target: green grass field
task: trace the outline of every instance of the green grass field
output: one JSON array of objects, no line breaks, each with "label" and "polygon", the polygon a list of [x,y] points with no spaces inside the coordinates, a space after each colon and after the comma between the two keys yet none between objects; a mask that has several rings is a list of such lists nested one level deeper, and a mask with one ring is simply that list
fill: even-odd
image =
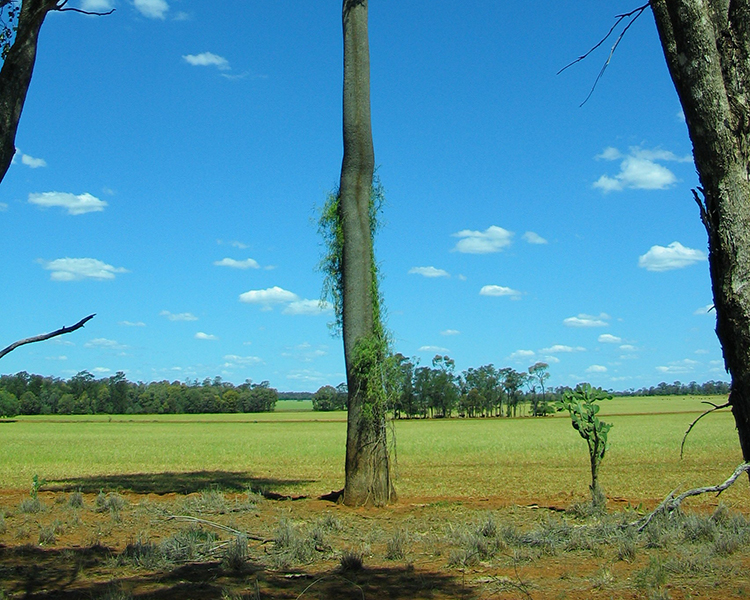
[{"label": "green grass field", "polygon": [[[276,492],[317,496],[342,487],[346,413],[312,413],[309,402],[283,401],[275,413],[214,415],[157,415],[57,417],[23,417],[0,425],[0,488],[27,489],[35,474],[54,485],[70,486],[128,487],[135,479],[123,480],[121,476],[128,475],[155,482],[160,474],[175,472],[149,491],[165,492],[167,486],[198,480],[202,486],[225,481],[259,482]],[[397,464],[396,488],[402,500],[420,502],[448,498],[502,498],[510,503],[568,504],[588,496],[588,458],[585,443],[572,428],[566,414],[548,418],[412,420],[394,422]],[[610,434],[611,447],[602,465],[601,482],[608,498],[635,504],[660,500],[672,489],[721,483],[742,460],[731,414],[725,410],[702,419],[687,441],[684,460],[679,459],[679,443],[689,423],[705,409],[700,397],[615,398],[603,404],[601,416],[615,424]],[[726,493],[723,500],[739,507],[747,507],[747,480],[742,480]]]}]

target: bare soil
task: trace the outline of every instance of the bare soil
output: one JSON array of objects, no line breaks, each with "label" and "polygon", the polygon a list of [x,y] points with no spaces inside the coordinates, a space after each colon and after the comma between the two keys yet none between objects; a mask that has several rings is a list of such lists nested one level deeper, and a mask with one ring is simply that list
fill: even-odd
[{"label": "bare soil", "polygon": [[[687,541],[683,534],[664,534],[662,538],[630,540],[615,527],[608,541],[593,543],[585,536],[573,544],[570,536],[602,521],[599,517],[576,517],[567,506],[515,505],[510,498],[401,498],[397,504],[384,508],[350,509],[331,500],[285,497],[266,489],[263,494],[216,488],[182,494],[153,492],[140,479],[140,486],[128,481],[99,490],[94,482],[80,482],[76,487],[47,485],[38,492],[40,510],[36,513],[29,490],[0,490],[0,598],[57,599],[193,599],[454,599],[609,599],[613,598],[682,599],[747,598],[750,594],[750,544],[733,545],[715,536],[709,542]],[[164,558],[160,550],[188,531],[207,540],[197,556]],[[637,519],[646,509],[610,500],[608,509],[611,521]],[[246,553],[232,560],[230,551],[238,530],[248,535],[239,539]],[[704,523],[719,503],[714,499],[698,508]],[[566,527],[567,543],[553,542],[555,530]]]}]

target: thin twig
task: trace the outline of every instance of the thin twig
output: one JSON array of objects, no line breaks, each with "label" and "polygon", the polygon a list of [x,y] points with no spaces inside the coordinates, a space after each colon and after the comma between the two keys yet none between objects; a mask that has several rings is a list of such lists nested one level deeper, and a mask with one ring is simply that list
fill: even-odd
[{"label": "thin twig", "polygon": [[701,401],[705,404],[710,404],[713,408],[708,410],[703,413],[692,422],[686,431],[682,439],[680,450],[680,461],[683,457],[685,443],[688,435],[700,419],[714,411],[729,407],[732,405],[728,402],[722,405],[716,405],[709,401]]},{"label": "thin twig", "polygon": [[650,1],[645,4],[627,13],[617,15],[614,23],[606,35],[588,51],[558,71],[557,74],[559,75],[570,67],[584,60],[593,52],[601,46],[614,32],[623,21],[629,18],[629,22],[625,26],[613,45],[605,62],[596,78],[594,83],[589,93],[583,102],[578,106],[583,106],[591,97],[599,81],[602,77],[612,58],[619,44],[628,30],[640,16],[650,5]]},{"label": "thin twig", "polygon": [[195,517],[182,515],[171,515],[165,519],[168,520],[180,520],[200,523],[211,526],[224,531],[237,535],[241,535],[255,541],[259,541],[265,543],[272,541],[272,540],[258,536],[223,525],[218,523]]},{"label": "thin twig", "polygon": [[317,579],[311,583],[297,596],[296,600],[300,600],[307,591],[318,583],[326,579],[333,578],[338,578],[351,584],[359,590],[361,594],[362,600],[365,600],[365,596],[363,588],[356,583],[340,575],[327,575],[329,576],[324,576]]},{"label": "thin twig", "polygon": [[74,325],[69,327],[63,327],[55,331],[49,333],[36,336],[17,341],[11,344],[4,349],[0,351],[0,358],[22,345],[46,340],[54,337],[72,332],[82,327],[91,319],[96,315],[92,314],[84,318]]}]

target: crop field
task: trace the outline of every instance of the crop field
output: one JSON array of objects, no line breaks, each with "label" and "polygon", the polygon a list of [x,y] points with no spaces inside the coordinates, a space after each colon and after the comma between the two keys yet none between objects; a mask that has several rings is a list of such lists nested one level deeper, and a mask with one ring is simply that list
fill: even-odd
[{"label": "crop field", "polygon": [[724,402],[724,398],[616,398],[602,404],[601,418],[613,424],[600,482],[608,499],[606,516],[586,513],[589,479],[587,447],[564,414],[544,418],[403,420],[394,422],[397,504],[379,509],[350,509],[321,497],[343,486],[346,413],[314,413],[307,402],[285,401],[273,413],[205,415],[36,416],[0,423],[0,598],[363,598],[689,598],[744,597],[750,593],[750,490],[745,476],[718,498],[708,493],[686,501],[681,514],[640,531],[628,525],[655,507],[669,492],[722,483],[742,461],[731,414],[726,409],[703,418],[689,435],[682,460],[679,445],[687,427],[706,407],[701,401]]}]

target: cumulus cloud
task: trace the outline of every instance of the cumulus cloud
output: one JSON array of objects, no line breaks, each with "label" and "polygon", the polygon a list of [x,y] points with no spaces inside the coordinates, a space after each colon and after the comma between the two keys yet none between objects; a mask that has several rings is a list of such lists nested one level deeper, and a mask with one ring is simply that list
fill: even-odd
[{"label": "cumulus cloud", "polygon": [[477,254],[495,253],[500,251],[509,246],[512,242],[513,233],[498,226],[491,226],[484,231],[463,230],[451,235],[455,237],[461,238],[454,248],[454,250],[462,253]]},{"label": "cumulus cloud", "polygon": [[199,340],[206,340],[213,341],[218,340],[218,337],[212,334],[208,334],[203,332],[197,332],[194,337]]},{"label": "cumulus cloud", "polygon": [[166,0],[134,0],[134,6],[141,14],[149,18],[158,19],[164,19],[169,9],[169,6]]},{"label": "cumulus cloud", "polygon": [[459,330],[451,329],[447,329],[440,332],[440,334],[444,336],[452,336],[459,335],[461,332]]},{"label": "cumulus cloud", "polygon": [[96,348],[116,351],[123,350],[128,347],[116,341],[105,338],[95,338],[83,344],[85,348]]},{"label": "cumulus cloud", "polygon": [[699,362],[691,359],[682,359],[684,360],[671,362],[664,366],[657,366],[656,370],[662,373],[669,374],[678,374],[691,372],[695,366],[700,364]]},{"label": "cumulus cloud", "polygon": [[449,273],[445,270],[436,268],[432,266],[428,266],[426,267],[415,267],[411,268],[408,272],[410,274],[417,274],[429,278],[445,277],[449,277]]},{"label": "cumulus cloud", "polygon": [[533,357],[536,353],[531,350],[527,350],[521,349],[512,353],[510,356],[511,359],[527,359]]},{"label": "cumulus cloud", "polygon": [[610,334],[603,334],[598,337],[598,342],[603,343],[619,343],[623,340],[621,338]]},{"label": "cumulus cloud", "polygon": [[677,269],[686,267],[696,263],[705,261],[707,257],[705,253],[699,250],[688,248],[676,241],[670,244],[666,247],[655,245],[650,248],[645,254],[639,257],[638,267],[644,268],[649,271],[659,272]]},{"label": "cumulus cloud", "polygon": [[238,269],[259,269],[260,265],[254,259],[250,258],[242,260],[237,260],[230,258],[225,258],[218,261],[214,261],[214,266],[221,266],[233,268]]},{"label": "cumulus cloud", "polygon": [[637,351],[637,347],[633,345],[629,344],[624,344],[619,346],[619,349],[628,352],[632,352]]},{"label": "cumulus cloud", "polygon": [[480,291],[480,295],[496,297],[506,296],[516,300],[521,298],[521,292],[508,287],[493,285],[484,285]]},{"label": "cumulus cloud", "polygon": [[94,12],[105,12],[114,9],[114,4],[113,0],[82,0],[80,6],[82,10]]},{"label": "cumulus cloud", "polygon": [[259,304],[270,309],[271,305],[295,302],[299,300],[299,297],[291,291],[285,290],[278,286],[275,286],[270,288],[261,290],[251,290],[244,293],[239,296],[239,300],[244,303],[255,304]]},{"label": "cumulus cloud", "polygon": [[613,176],[603,175],[592,185],[604,192],[619,191],[626,189],[664,189],[675,183],[677,179],[673,172],[658,162],[690,162],[690,157],[679,157],[672,152],[659,149],[645,149],[638,147],[631,147],[627,155],[623,155],[617,148],[609,147],[595,158],[610,161],[621,160],[619,173]]},{"label": "cumulus cloud", "polygon": [[525,241],[531,244],[535,244],[540,245],[546,244],[549,242],[547,240],[536,233],[531,231],[527,231],[522,236]]},{"label": "cumulus cloud", "polygon": [[46,192],[44,193],[31,193],[28,198],[28,202],[45,208],[54,207],[60,207],[65,209],[71,215],[79,215],[91,212],[101,212],[108,205],[106,201],[103,201],[90,194],[86,193],[79,195],[75,195],[71,193],[53,192]]},{"label": "cumulus cloud", "polygon": [[596,365],[596,364],[588,367],[586,370],[587,373],[604,373],[608,371],[607,367],[600,365]]},{"label": "cumulus cloud", "polygon": [[104,280],[114,279],[117,273],[128,273],[127,269],[113,266],[96,259],[90,258],[62,258],[51,261],[38,260],[44,269],[51,271],[51,279],[57,281],[75,281],[87,279]]},{"label": "cumulus cloud", "polygon": [[541,349],[539,353],[546,354],[571,353],[578,352],[582,352],[586,350],[584,347],[573,347],[566,345],[557,344],[550,347]]},{"label": "cumulus cloud", "polygon": [[424,345],[419,348],[417,352],[426,352],[444,355],[450,353],[449,349],[442,347],[431,345]]},{"label": "cumulus cloud", "polygon": [[145,327],[146,325],[143,321],[133,322],[125,320],[126,321],[120,321],[118,324],[122,326],[133,327]]},{"label": "cumulus cloud", "polygon": [[291,301],[283,310],[283,314],[300,315],[317,315],[325,313],[330,313],[333,309],[333,305],[326,301],[307,299]]},{"label": "cumulus cloud", "polygon": [[21,153],[21,162],[26,166],[33,169],[39,168],[48,166],[45,160],[41,158],[36,158],[26,154]]},{"label": "cumulus cloud", "polygon": [[253,356],[225,355],[223,360],[227,361],[223,365],[224,368],[235,368],[239,366],[244,367],[251,366],[259,364],[263,364],[263,360],[259,357]]},{"label": "cumulus cloud", "polygon": [[605,313],[601,313],[600,315],[596,316],[584,314],[580,314],[574,317],[570,317],[563,320],[563,325],[570,327],[580,327],[584,328],[591,327],[602,327],[607,326],[610,316]]},{"label": "cumulus cloud", "polygon": [[166,310],[162,310],[159,314],[165,317],[169,320],[174,322],[181,321],[197,321],[198,317],[189,312],[179,313],[176,314]]},{"label": "cumulus cloud", "polygon": [[214,66],[221,70],[230,70],[230,65],[226,58],[223,57],[210,52],[206,52],[196,55],[183,55],[182,58],[189,64],[193,66]]}]

